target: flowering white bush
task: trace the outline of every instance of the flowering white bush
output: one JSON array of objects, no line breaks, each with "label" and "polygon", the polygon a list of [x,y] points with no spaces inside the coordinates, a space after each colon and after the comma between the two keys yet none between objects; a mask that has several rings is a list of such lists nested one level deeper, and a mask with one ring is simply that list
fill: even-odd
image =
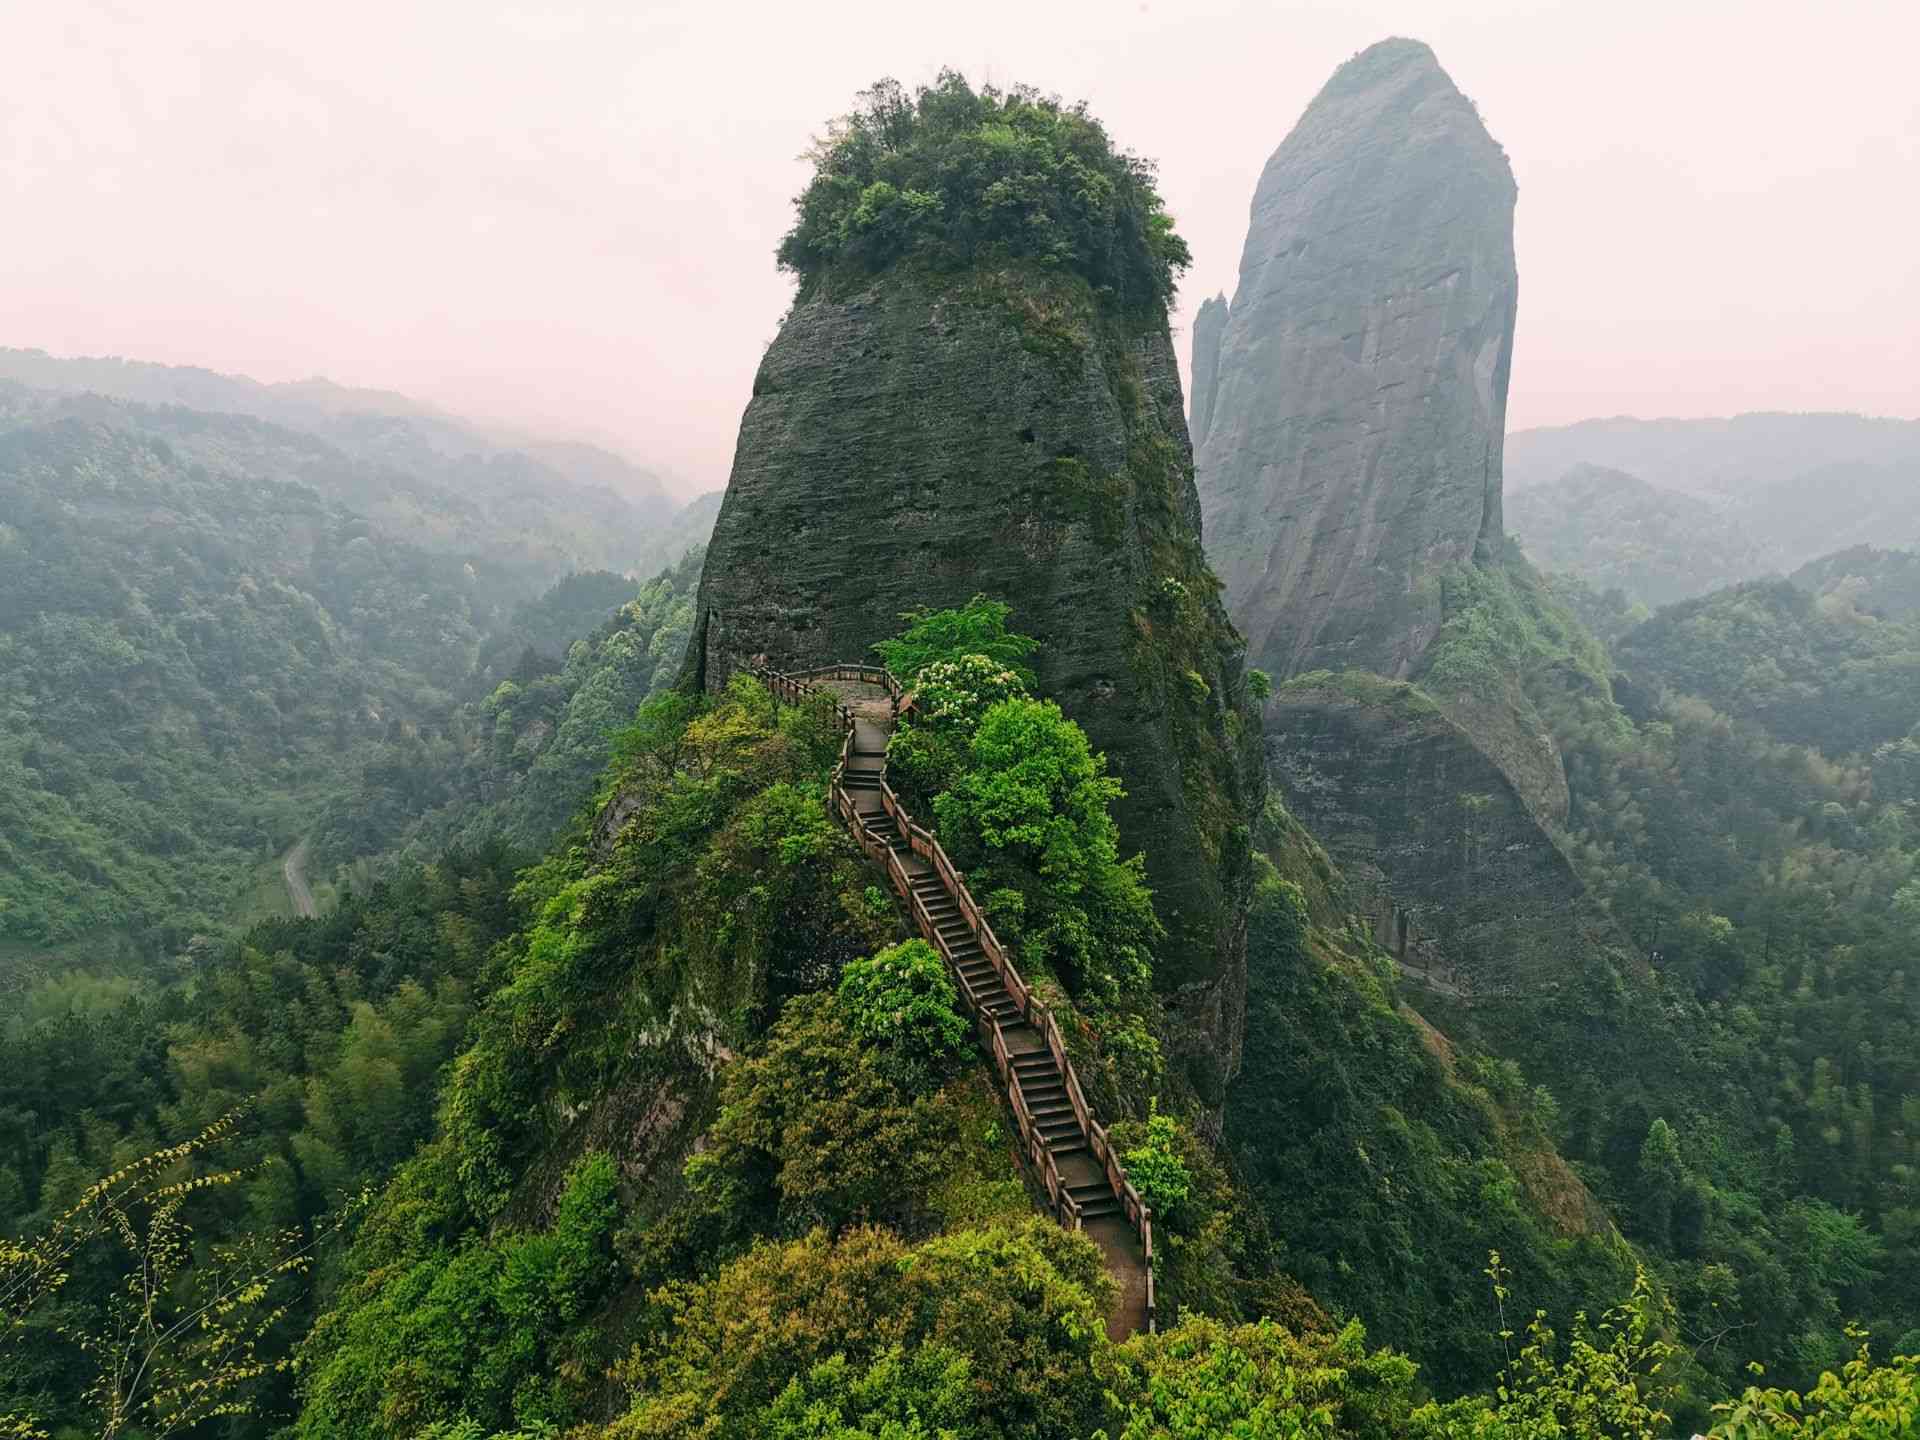
[{"label": "flowering white bush", "polygon": [[938,726],[956,725],[971,730],[992,705],[1006,698],[1026,695],[1026,686],[1016,671],[982,654],[968,654],[954,660],[934,662],[919,673],[915,687],[915,709],[923,722]]}]

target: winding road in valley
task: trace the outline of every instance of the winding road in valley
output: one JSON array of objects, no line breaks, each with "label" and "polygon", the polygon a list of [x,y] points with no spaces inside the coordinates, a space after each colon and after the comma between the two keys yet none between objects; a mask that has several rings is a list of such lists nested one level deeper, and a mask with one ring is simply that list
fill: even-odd
[{"label": "winding road in valley", "polygon": [[305,867],[309,843],[304,836],[283,858],[283,877],[289,896],[298,916],[311,919],[316,914],[316,906],[305,875]]}]

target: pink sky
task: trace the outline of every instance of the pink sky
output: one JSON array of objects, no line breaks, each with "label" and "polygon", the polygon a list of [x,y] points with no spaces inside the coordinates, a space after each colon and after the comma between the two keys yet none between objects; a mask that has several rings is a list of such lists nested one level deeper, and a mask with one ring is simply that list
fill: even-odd
[{"label": "pink sky", "polygon": [[0,0],[0,217],[0,344],[203,365],[271,381],[319,374],[614,441],[696,489],[724,483],[741,408],[792,287],[772,266],[809,137],[880,74],[918,83],[950,63],[979,81],[1027,81],[1090,103],[1122,144],[1160,161],[1163,190],[1196,256],[1176,321],[1182,332],[1202,296],[1233,287],[1252,188],[1266,158],[1339,62],[1390,33],[1426,39],[1510,153],[1519,184],[1520,322],[1508,418],[1516,428],[1615,413],[1694,415],[1777,407],[1920,416],[1920,6],[1909,0],[1675,0],[1130,3],[1126,0],[730,4],[596,0],[331,0],[323,5],[197,0]]}]

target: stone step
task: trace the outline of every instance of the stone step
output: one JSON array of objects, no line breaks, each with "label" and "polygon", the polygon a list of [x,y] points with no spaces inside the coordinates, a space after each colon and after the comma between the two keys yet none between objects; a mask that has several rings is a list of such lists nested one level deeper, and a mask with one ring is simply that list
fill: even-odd
[{"label": "stone step", "polygon": [[1123,1210],[1121,1204],[1109,1193],[1104,1200],[1096,1199],[1081,1206],[1079,1212],[1082,1222],[1122,1214]]}]

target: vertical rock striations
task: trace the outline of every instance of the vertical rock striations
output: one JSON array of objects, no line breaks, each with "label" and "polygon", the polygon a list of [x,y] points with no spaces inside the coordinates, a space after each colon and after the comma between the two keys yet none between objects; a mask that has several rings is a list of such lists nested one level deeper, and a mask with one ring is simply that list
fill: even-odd
[{"label": "vertical rock striations", "polygon": [[1202,302],[1194,323],[1192,351],[1192,389],[1189,427],[1196,454],[1204,442],[1209,426],[1216,392],[1219,352],[1229,316],[1229,307],[1224,293]]},{"label": "vertical rock striations", "polygon": [[1458,562],[1491,559],[1501,543],[1501,451],[1517,292],[1512,232],[1515,187],[1504,153],[1424,44],[1396,38],[1375,45],[1340,67],[1269,161],[1255,192],[1237,292],[1218,347],[1217,376],[1203,427],[1197,323],[1195,374],[1198,478],[1210,551],[1255,664],[1280,675],[1354,667],[1401,679],[1415,673],[1443,618],[1439,576]]},{"label": "vertical rock striations", "polygon": [[[1033,662],[1041,685],[1105,752],[1128,794],[1116,810],[1125,849],[1145,851],[1158,914],[1169,932],[1155,972],[1185,1017],[1172,1039],[1198,1092],[1214,1104],[1238,1063],[1244,992],[1245,907],[1250,881],[1249,824],[1264,794],[1257,719],[1246,699],[1241,650],[1200,544],[1199,507],[1164,296],[1126,298],[1072,268],[1001,258],[935,265],[907,260],[809,278],[761,364],[739,434],[731,478],[705,561],[687,681],[713,691],[758,656],[787,669],[868,658],[910,607],[960,605],[978,592],[1011,604],[1014,624],[1044,642]],[[936,213],[962,215],[964,198],[947,196]]]}]

